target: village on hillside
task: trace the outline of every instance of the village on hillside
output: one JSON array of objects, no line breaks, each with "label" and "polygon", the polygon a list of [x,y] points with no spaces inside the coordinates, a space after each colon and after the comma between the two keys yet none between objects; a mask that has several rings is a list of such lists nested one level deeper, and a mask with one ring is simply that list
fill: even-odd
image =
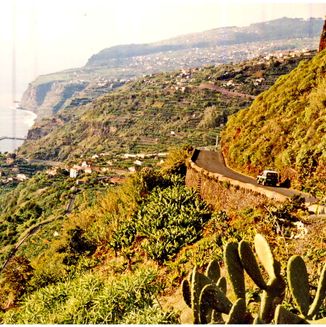
[{"label": "village on hillside", "polygon": [[49,178],[56,176],[63,173],[67,178],[76,179],[76,185],[80,185],[86,181],[85,176],[91,175],[106,185],[111,185],[120,184],[128,174],[138,171],[144,166],[148,167],[157,166],[163,163],[167,153],[144,153],[134,154],[126,153],[114,158],[109,154],[103,153],[94,155],[89,158],[82,158],[80,162],[65,164],[57,162],[57,163],[39,160],[35,162],[19,158],[14,154],[9,153],[0,155],[0,186],[14,186],[28,179],[38,171],[45,171]]}]

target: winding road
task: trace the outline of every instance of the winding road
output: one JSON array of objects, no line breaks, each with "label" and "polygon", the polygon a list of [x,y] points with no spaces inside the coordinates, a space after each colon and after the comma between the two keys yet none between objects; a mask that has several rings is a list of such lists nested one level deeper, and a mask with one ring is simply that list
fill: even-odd
[{"label": "winding road", "polygon": [[244,183],[248,183],[259,187],[264,189],[268,189],[290,198],[295,195],[300,195],[304,197],[306,203],[312,203],[317,202],[316,198],[309,194],[305,193],[296,190],[280,187],[264,186],[256,184],[256,179],[239,173],[227,167],[225,163],[224,159],[220,151],[216,152],[214,151],[200,150],[193,158],[194,163],[198,166],[206,170],[214,173],[218,173],[224,176]]}]

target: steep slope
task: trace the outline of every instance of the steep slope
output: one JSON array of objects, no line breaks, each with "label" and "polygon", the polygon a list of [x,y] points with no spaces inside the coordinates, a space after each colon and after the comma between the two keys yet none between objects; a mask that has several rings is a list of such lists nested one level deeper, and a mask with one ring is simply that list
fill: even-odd
[{"label": "steep slope", "polygon": [[324,50],[309,61],[304,61],[288,75],[278,79],[274,86],[259,96],[250,107],[231,117],[223,134],[222,141],[223,152],[228,161],[229,165],[253,176],[263,169],[272,168],[279,170],[284,179],[289,178],[295,187],[308,189],[321,197],[325,196],[326,186],[326,93],[326,54]]},{"label": "steep slope", "polygon": [[[255,233],[263,233],[273,247],[273,253],[282,264],[281,271],[285,272],[286,260],[293,254],[302,255],[307,265],[312,288],[315,289],[325,256],[325,232],[322,228],[325,219],[302,217],[303,209],[299,201],[287,203],[277,206],[267,203],[252,205],[243,200],[241,212],[228,201],[228,211],[212,212],[195,191],[185,188],[183,176],[174,174],[183,170],[185,157],[178,150],[165,162],[165,166],[159,171],[147,168],[131,176],[120,186],[105,187],[100,194],[92,184],[101,177],[94,175],[77,184],[62,171],[51,178],[45,173],[38,174],[19,188],[0,199],[0,207],[4,209],[0,214],[1,228],[0,237],[2,260],[17,249],[13,241],[25,241],[2,272],[0,280],[1,311],[0,316],[1,323],[14,324],[23,323],[64,324],[145,324],[192,323],[189,315],[178,320],[178,312],[186,310],[179,292],[182,279],[197,265],[204,269],[213,258],[221,264],[226,241],[252,240]],[[249,283],[246,296],[251,302],[250,309],[255,310],[260,303],[256,285]],[[72,196],[77,196],[73,210],[68,216],[64,212],[63,204]],[[303,236],[296,223],[307,226]],[[230,191],[229,185],[224,185],[222,197]],[[227,296],[233,296],[232,288],[228,287]],[[324,306],[319,312],[325,316]],[[239,203],[238,196],[233,202]],[[51,218],[44,220],[49,214]]]},{"label": "steep slope", "polygon": [[83,154],[97,154],[102,151],[114,153],[133,152],[149,152],[164,151],[172,145],[188,143],[194,146],[214,145],[216,136],[229,115],[247,106],[252,102],[252,98],[272,85],[277,77],[288,72],[296,66],[300,60],[310,54],[306,53],[296,56],[291,53],[288,57],[266,59],[261,58],[235,65],[223,65],[215,67],[192,69],[144,77],[136,81],[128,83],[122,87],[88,104],[72,110],[68,108],[60,111],[53,118],[45,119],[35,125],[29,133],[28,139],[20,150],[20,154],[29,158],[64,160],[70,158],[78,157]]}]

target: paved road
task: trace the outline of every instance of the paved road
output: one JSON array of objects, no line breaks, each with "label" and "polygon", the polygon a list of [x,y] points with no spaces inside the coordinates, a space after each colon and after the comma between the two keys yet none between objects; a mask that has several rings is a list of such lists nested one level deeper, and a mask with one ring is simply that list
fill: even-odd
[{"label": "paved road", "polygon": [[223,156],[222,156],[221,152],[210,151],[204,150],[200,150],[197,158],[195,158],[195,162],[199,167],[203,168],[208,171],[218,173],[226,177],[240,181],[246,183],[252,184],[262,188],[272,190],[280,194],[290,197],[294,195],[300,195],[304,197],[306,202],[311,203],[315,202],[318,200],[311,195],[295,190],[286,188],[278,187],[264,186],[256,184],[256,179],[239,173],[226,167]]}]

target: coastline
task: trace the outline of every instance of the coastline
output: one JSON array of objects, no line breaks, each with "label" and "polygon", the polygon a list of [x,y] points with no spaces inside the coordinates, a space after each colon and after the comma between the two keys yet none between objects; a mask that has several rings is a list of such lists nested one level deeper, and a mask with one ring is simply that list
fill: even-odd
[{"label": "coastline", "polygon": [[0,153],[8,152],[11,153],[16,152],[18,148],[22,145],[27,136],[29,130],[33,126],[37,116],[34,112],[27,110],[23,108],[12,108],[4,107],[0,109],[0,137],[4,138],[0,142]]}]

